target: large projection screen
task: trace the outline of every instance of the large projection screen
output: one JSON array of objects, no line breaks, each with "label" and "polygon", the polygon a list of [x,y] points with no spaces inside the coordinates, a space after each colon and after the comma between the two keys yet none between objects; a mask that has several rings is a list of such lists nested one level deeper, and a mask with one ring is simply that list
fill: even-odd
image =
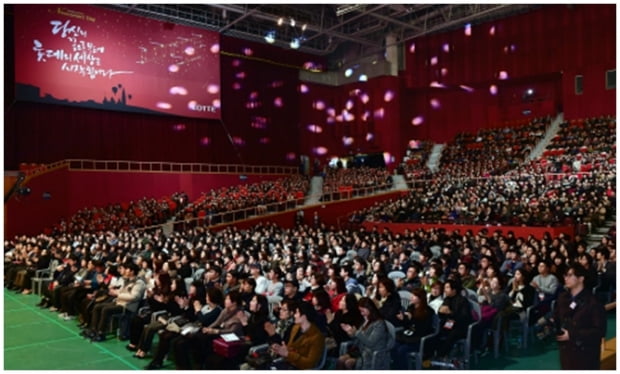
[{"label": "large projection screen", "polygon": [[99,109],[151,113],[160,113],[188,117],[220,119],[220,95],[219,33],[140,17],[88,5],[46,5],[15,5],[15,66],[16,98],[20,100],[82,106]]}]

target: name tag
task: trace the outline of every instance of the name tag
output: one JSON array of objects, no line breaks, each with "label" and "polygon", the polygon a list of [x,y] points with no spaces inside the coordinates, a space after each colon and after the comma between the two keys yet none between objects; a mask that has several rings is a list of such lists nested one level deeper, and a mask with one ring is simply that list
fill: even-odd
[{"label": "name tag", "polygon": [[576,308],[577,304],[575,301],[572,301],[570,305],[569,306],[573,311]]},{"label": "name tag", "polygon": [[447,320],[444,325],[444,328],[449,330],[453,328],[454,322],[453,320]]}]

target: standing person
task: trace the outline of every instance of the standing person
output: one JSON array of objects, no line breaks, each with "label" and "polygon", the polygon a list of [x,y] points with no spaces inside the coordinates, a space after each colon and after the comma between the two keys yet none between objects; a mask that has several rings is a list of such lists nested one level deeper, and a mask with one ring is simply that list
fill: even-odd
[{"label": "standing person", "polygon": [[604,308],[590,290],[584,286],[587,271],[582,265],[575,263],[569,267],[564,277],[565,286],[569,292],[565,292],[558,297],[558,304],[554,311],[554,321],[559,330],[556,338],[559,344],[561,369],[566,370],[600,370],[601,339],[606,335],[606,317]]}]

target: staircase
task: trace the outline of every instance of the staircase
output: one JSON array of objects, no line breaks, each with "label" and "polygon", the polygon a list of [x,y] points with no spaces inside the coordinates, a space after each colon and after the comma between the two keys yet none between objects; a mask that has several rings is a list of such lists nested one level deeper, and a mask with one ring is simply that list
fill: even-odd
[{"label": "staircase", "polygon": [[430,154],[426,165],[433,174],[439,170],[439,165],[443,149],[446,147],[446,144],[434,144]]},{"label": "staircase", "polygon": [[541,157],[546,148],[550,143],[552,139],[556,136],[560,129],[560,125],[564,120],[563,113],[559,113],[553,121],[547,130],[543,138],[534,148],[530,153],[526,160],[528,162],[536,159]]},{"label": "staircase", "polygon": [[605,221],[602,226],[596,228],[586,237],[587,247],[589,249],[598,246],[600,243],[602,238],[606,236],[612,226],[616,225],[616,218],[615,213],[612,219]]},{"label": "staircase", "polygon": [[310,190],[308,191],[308,195],[305,200],[304,205],[311,205],[319,203],[322,196],[323,186],[323,178],[320,176],[313,176],[310,185]]},{"label": "staircase", "polygon": [[403,175],[397,174],[399,175],[392,175],[392,186],[391,190],[407,190],[408,186],[406,181]]}]

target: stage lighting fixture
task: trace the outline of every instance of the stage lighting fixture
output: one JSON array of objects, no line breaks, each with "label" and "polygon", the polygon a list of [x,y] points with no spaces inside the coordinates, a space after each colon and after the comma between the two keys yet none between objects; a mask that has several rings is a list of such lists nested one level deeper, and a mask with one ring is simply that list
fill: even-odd
[{"label": "stage lighting fixture", "polygon": [[264,38],[267,43],[272,44],[276,41],[275,40],[276,35],[275,31],[268,31]]}]

